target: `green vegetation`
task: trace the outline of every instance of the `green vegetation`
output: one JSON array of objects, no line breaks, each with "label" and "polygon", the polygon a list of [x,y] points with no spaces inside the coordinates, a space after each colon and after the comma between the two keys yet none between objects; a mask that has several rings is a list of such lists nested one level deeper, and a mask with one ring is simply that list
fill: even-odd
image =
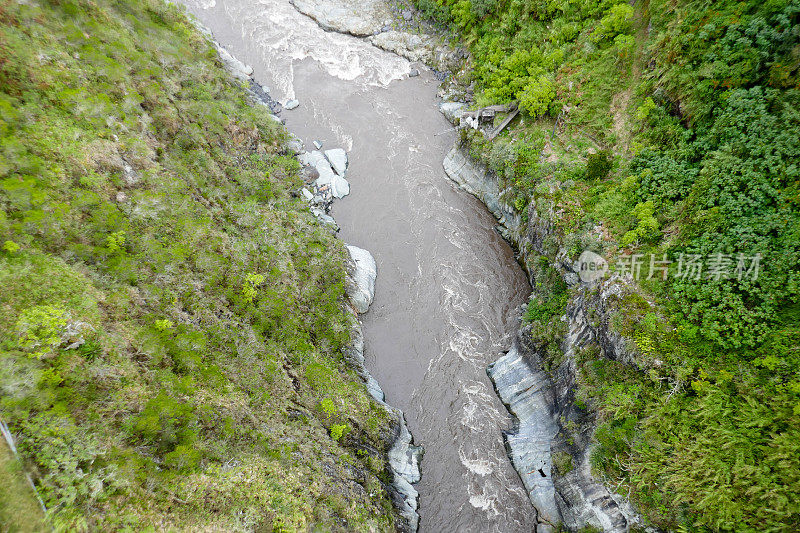
[{"label": "green vegetation", "polygon": [[[619,299],[613,326],[631,340],[636,356],[634,365],[622,365],[593,352],[581,358],[578,397],[600,415],[594,464],[597,473],[632,498],[650,522],[665,529],[728,531],[795,531],[800,529],[800,199],[800,2],[794,0],[719,2],[649,0],[637,3],[579,0],[417,0],[420,9],[449,26],[472,51],[472,73],[462,82],[476,82],[478,105],[518,99],[526,113],[491,144],[473,131],[463,133],[473,155],[487,161],[507,190],[505,200],[528,218],[534,214],[556,226],[541,246],[551,262],[564,249],[573,260],[584,249],[600,250],[611,262],[625,252],[675,261],[666,280],[646,263],[636,290]],[[537,289],[525,316],[535,341],[566,302],[551,283]],[[677,262],[701,256],[706,268],[697,276],[678,276]],[[761,255],[758,276],[754,276],[753,258]],[[562,357],[547,349],[552,365]],[[540,280],[540,267],[535,266],[531,276]]]},{"label": "green vegetation", "polygon": [[0,493],[0,527],[5,531],[32,532],[46,530],[46,525],[42,509],[24,474],[21,464],[16,460],[4,439],[0,438],[0,478],[3,482],[3,489]]},{"label": "green vegetation", "polygon": [[[0,0],[0,243],[0,415],[19,439],[19,451],[48,509],[48,521],[58,530],[168,529],[265,530],[393,530],[394,512],[383,482],[389,415],[369,396],[361,380],[342,358],[354,319],[343,309],[345,250],[291,194],[299,188],[298,163],[282,149],[285,134],[261,106],[250,106],[245,92],[223,71],[214,51],[177,8],[157,0]],[[3,461],[0,524],[25,503],[7,500],[4,489],[23,479]],[[316,408],[323,393],[337,416],[331,417]]]}]

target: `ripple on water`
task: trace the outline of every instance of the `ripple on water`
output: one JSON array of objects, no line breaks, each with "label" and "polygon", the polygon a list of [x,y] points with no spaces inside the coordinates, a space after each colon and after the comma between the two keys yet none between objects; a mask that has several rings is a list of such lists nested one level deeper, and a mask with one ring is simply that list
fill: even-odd
[{"label": "ripple on water", "polygon": [[442,171],[442,161],[455,136],[451,133],[440,135],[450,127],[436,109],[436,82],[426,74],[394,84],[411,70],[409,62],[349,36],[323,31],[312,20],[298,13],[286,0],[184,0],[233,54],[252,64],[260,82],[269,84],[276,99],[300,97],[301,107],[284,115],[291,129],[307,143],[318,138],[351,151],[348,178],[353,185],[352,194],[333,209],[343,239],[373,252],[379,269],[375,302],[363,319],[369,369],[380,382],[390,402],[404,409],[416,441],[426,447],[420,484],[421,532],[495,531],[500,532],[532,531],[536,519],[520,481],[507,459],[501,431],[511,424],[484,371],[506,346],[513,323],[507,317],[527,297],[527,284],[509,249],[494,231],[495,222],[475,199],[455,189]]}]

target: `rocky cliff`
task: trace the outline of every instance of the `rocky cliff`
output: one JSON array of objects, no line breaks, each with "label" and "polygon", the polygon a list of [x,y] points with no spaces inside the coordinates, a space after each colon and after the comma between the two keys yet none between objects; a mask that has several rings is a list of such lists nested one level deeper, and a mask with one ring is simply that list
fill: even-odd
[{"label": "rocky cliff", "polygon": [[[611,321],[620,301],[631,288],[626,281],[616,277],[589,283],[582,282],[564,247],[545,246],[545,242],[559,242],[550,218],[530,209],[527,221],[507,202],[495,176],[481,164],[470,157],[465,146],[456,146],[447,155],[442,166],[452,180],[484,202],[500,223],[500,231],[517,247],[523,266],[534,264],[539,257],[545,257],[559,273],[570,289],[566,312],[561,318],[564,327],[558,335],[559,362],[555,365],[546,362],[545,349],[532,333],[530,325],[521,325],[510,351],[489,367],[488,372],[499,395],[518,422],[505,436],[509,455],[524,484],[538,515],[539,531],[552,531],[559,525],[573,531],[589,526],[612,532],[625,532],[641,521],[632,506],[592,474],[590,462],[592,435],[597,423],[590,407],[582,409],[574,402],[580,354],[588,350],[599,350],[607,357],[623,362],[632,362],[633,358],[626,340],[612,330]],[[535,294],[539,285],[535,270],[527,268]],[[454,120],[452,105],[442,110]]]}]

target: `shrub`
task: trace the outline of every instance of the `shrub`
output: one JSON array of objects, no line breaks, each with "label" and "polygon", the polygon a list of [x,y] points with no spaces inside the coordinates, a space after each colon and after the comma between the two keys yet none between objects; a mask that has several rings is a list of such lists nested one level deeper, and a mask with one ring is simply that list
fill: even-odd
[{"label": "shrub", "polygon": [[613,161],[610,152],[607,150],[601,150],[601,151],[587,155],[586,176],[590,181],[605,179],[613,167]]},{"label": "shrub", "polygon": [[349,432],[350,428],[348,424],[333,424],[330,429],[330,433],[333,440],[338,442],[343,436]]}]

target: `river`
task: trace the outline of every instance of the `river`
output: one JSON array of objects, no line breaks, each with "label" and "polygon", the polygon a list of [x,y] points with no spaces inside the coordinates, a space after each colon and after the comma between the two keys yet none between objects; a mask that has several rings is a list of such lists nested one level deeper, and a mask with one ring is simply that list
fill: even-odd
[{"label": "river", "polygon": [[486,376],[485,368],[509,346],[515,308],[525,301],[531,289],[508,244],[496,233],[494,219],[479,201],[454,186],[442,171],[442,159],[455,140],[449,124],[437,110],[437,81],[429,71],[409,79],[410,62],[348,35],[323,31],[313,20],[295,10],[287,0],[183,0],[186,5],[231,53],[254,68],[254,76],[279,101],[297,97],[301,107],[282,113],[288,128],[312,148],[313,140],[323,141],[323,149],[341,147],[349,151],[351,194],[335,204],[331,214],[339,224],[341,240],[371,251],[378,265],[375,301],[363,319],[367,367],[385,391],[387,402],[403,410],[416,443],[425,447],[419,491],[421,532],[534,531],[535,515],[522,484],[506,455],[501,432],[513,424]]}]

